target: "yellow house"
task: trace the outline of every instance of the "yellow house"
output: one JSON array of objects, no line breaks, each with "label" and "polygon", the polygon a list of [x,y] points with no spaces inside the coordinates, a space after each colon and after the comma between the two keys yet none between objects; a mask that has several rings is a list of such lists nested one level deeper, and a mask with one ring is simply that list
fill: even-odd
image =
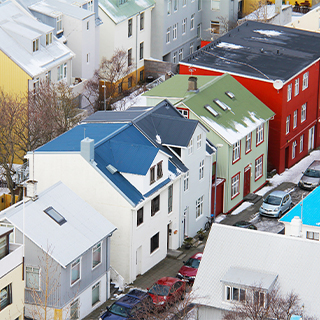
[{"label": "yellow house", "polygon": [[24,291],[23,268],[23,249],[22,245],[10,243],[9,239],[13,236],[13,229],[8,227],[0,226],[0,319],[9,320],[24,320]]}]

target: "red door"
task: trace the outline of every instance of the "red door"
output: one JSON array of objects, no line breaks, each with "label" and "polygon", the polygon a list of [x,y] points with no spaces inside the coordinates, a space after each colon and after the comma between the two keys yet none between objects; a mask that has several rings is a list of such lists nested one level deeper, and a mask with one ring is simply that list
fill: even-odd
[{"label": "red door", "polygon": [[216,200],[216,208],[215,205],[214,201],[215,193],[215,181],[213,178],[212,187],[212,191],[211,198],[212,196],[211,207],[211,216],[215,215],[214,214],[214,210],[216,210],[216,216],[217,216],[222,213],[223,213],[224,195],[224,185],[225,179],[217,178]]},{"label": "red door", "polygon": [[250,193],[250,182],[251,172],[251,168],[252,167],[248,166],[244,169],[244,183],[243,194],[244,192],[243,197],[244,197]]}]

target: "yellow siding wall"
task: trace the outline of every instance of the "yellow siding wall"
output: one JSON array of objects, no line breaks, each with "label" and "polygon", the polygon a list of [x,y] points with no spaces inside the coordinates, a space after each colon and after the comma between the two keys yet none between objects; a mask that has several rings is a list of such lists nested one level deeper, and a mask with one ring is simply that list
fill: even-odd
[{"label": "yellow siding wall", "polygon": [[5,91],[15,93],[13,94],[23,95],[27,94],[28,88],[28,80],[32,78],[6,55],[0,50],[0,88]]},{"label": "yellow siding wall", "polygon": [[[287,4],[289,3],[290,5],[294,6],[296,1],[300,4],[305,2],[305,0],[285,0],[284,3]],[[308,0],[311,6],[312,6],[320,2],[320,0]],[[270,2],[275,3],[275,0],[269,0]]]},{"label": "yellow siding wall", "polygon": [[12,285],[12,304],[9,305],[0,312],[0,319],[7,320],[14,320],[19,317],[19,320],[23,320],[24,295],[24,282],[22,279],[22,264],[13,270],[0,279],[0,290],[5,287],[11,283]]},{"label": "yellow siding wall", "polygon": [[[11,202],[11,195],[9,194],[2,194],[0,197],[0,211],[1,211],[9,207]],[[15,203],[18,199],[18,196],[16,194],[15,199]]]}]

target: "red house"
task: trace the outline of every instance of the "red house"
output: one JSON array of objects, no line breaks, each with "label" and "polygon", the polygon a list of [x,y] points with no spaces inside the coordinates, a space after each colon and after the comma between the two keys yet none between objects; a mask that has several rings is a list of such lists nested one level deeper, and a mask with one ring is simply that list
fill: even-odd
[{"label": "red house", "polygon": [[243,85],[271,109],[276,113],[274,119],[270,121],[270,127],[268,153],[268,170],[276,169],[279,174],[297,162],[315,148],[320,146],[319,81],[320,34],[286,27],[250,21],[245,23],[197,51],[180,62],[180,74],[205,75],[220,75],[227,72]]}]

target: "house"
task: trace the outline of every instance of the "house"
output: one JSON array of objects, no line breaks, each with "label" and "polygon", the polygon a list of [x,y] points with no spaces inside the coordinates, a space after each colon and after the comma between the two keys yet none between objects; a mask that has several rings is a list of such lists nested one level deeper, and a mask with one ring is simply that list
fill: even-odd
[{"label": "house", "polygon": [[101,27],[100,38],[100,60],[104,57],[109,60],[117,49],[124,49],[128,56],[128,67],[133,66],[132,72],[128,75],[119,88],[119,93],[125,89],[129,89],[140,81],[144,81],[145,77],[144,70],[144,59],[151,57],[151,14],[154,9],[155,4],[154,0],[139,1],[117,0],[103,0],[99,2],[99,15],[103,23]]},{"label": "house", "polygon": [[192,290],[194,298],[193,303],[198,304],[198,319],[222,319],[224,312],[232,309],[234,304],[243,296],[256,289],[259,293],[259,299],[266,302],[266,294],[278,285],[283,295],[292,292],[297,293],[304,308],[304,314],[315,316],[320,314],[319,307],[315,293],[320,284],[316,266],[320,263],[320,258],[318,254],[319,243],[315,241],[254,230],[245,229],[219,224],[213,224],[204,250],[203,255]]},{"label": "house", "polygon": [[13,242],[9,245],[24,244],[24,271],[20,270],[19,277],[24,273],[25,285],[25,316],[38,319],[45,311],[50,318],[69,317],[76,319],[82,319],[110,297],[110,237],[116,229],[112,224],[66,186],[60,182],[37,194],[35,181],[28,182],[27,189],[28,198],[5,210],[0,215],[1,225],[5,224],[14,227]]},{"label": "house", "polygon": [[318,187],[315,189],[304,198],[293,208],[285,215],[278,221],[284,222],[285,228],[285,235],[298,237],[319,241],[320,223],[320,215],[318,210],[319,206],[319,202],[320,188]]},{"label": "house", "polygon": [[319,14],[320,10],[319,7],[315,7],[315,8],[305,14],[302,15],[286,24],[287,27],[309,31],[314,32],[320,32],[319,27],[318,20],[319,22]]},{"label": "house", "polygon": [[[191,75],[220,75],[227,72],[230,74],[276,114],[274,118],[270,123],[268,163],[268,170],[276,169],[280,173],[295,164],[312,150],[320,145],[319,126],[319,115],[317,104],[319,97],[319,64],[320,34],[275,25],[265,24],[260,22],[248,21],[186,58],[180,64],[180,73]],[[304,45],[300,45],[303,38]]]},{"label": "house", "polygon": [[[177,75],[144,94],[149,105],[149,99],[153,102],[166,97],[175,103],[175,107],[187,118],[198,120],[208,129],[207,138],[212,144],[219,147],[217,166],[217,174],[218,182],[216,194],[212,193],[212,204],[214,204],[216,195],[216,215],[228,212],[243,201],[244,197],[262,187],[266,182],[269,126],[269,121],[275,114],[229,74],[215,77],[206,76],[192,77],[185,75]],[[215,176],[212,180],[213,189],[215,186]],[[215,170],[211,173],[215,175]]]},{"label": "house", "polygon": [[19,244],[14,244],[9,241],[13,234],[13,229],[0,224],[0,241],[1,245],[0,254],[0,319],[11,319],[24,320],[24,290],[23,267],[23,247]]},{"label": "house", "polygon": [[58,41],[54,34],[54,28],[38,21],[31,14],[15,1],[5,1],[0,4],[0,18],[3,22],[0,27],[0,87],[5,91],[20,95],[25,95],[30,90],[37,90],[40,80],[57,81],[63,80],[70,86],[71,80],[72,60],[74,56],[73,52],[63,44]]}]

